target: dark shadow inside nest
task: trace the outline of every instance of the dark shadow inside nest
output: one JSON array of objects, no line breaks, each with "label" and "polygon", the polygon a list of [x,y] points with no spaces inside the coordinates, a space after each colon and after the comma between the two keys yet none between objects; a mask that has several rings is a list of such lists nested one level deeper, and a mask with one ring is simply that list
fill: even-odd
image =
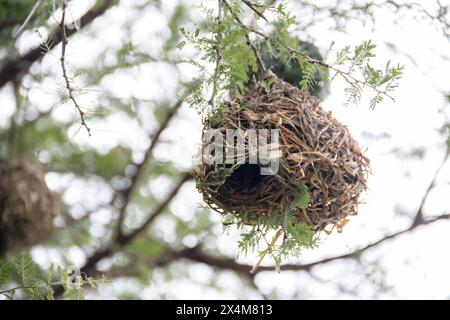
[{"label": "dark shadow inside nest", "polygon": [[227,177],[223,186],[224,190],[234,190],[242,194],[246,194],[253,193],[263,182],[268,176],[261,175],[261,167],[256,164],[242,164],[228,177]]}]

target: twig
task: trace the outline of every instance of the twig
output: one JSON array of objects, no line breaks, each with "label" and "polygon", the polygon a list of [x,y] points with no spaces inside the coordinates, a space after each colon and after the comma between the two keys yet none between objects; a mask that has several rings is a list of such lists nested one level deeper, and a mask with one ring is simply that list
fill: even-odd
[{"label": "twig", "polygon": [[147,220],[141,224],[141,226],[131,232],[127,235],[124,235],[120,243],[122,245],[126,244],[145,231],[153,222],[157,217],[163,213],[165,209],[176,195],[180,189],[184,184],[186,182],[192,179],[192,175],[189,171],[183,175],[183,176],[179,182],[175,186],[163,201],[155,208],[153,213],[149,216]]},{"label": "twig", "polygon": [[61,33],[61,55],[60,59],[63,76],[65,82],[66,88],[68,92],[69,98],[73,103],[80,116],[82,128],[84,126],[89,136],[91,136],[91,130],[88,126],[85,120],[85,114],[84,112],[75,98],[73,93],[74,91],[70,82],[67,71],[65,61],[66,47],[68,43],[68,39],[66,33],[65,18],[67,6],[67,0],[62,0],[62,14],[60,23]]},{"label": "twig", "polygon": [[442,161],[436,170],[431,181],[426,190],[423,196],[416,214],[414,220],[412,224],[413,227],[419,224],[424,220],[423,215],[423,209],[427,199],[431,191],[435,186],[435,184],[440,172],[444,166],[450,155],[450,147],[447,147],[446,153],[443,160]]},{"label": "twig", "polygon": [[31,19],[39,6],[41,5],[42,1],[43,0],[37,0],[32,9],[25,20],[17,31],[12,36],[16,38],[20,36]]},{"label": "twig", "polygon": [[0,291],[0,295],[6,295],[15,291],[18,290],[32,288],[34,287],[31,285],[19,285],[21,286],[17,286],[13,288]]},{"label": "twig", "polygon": [[251,267],[250,273],[255,274],[265,257],[269,253],[273,255],[273,248],[275,245],[280,236],[284,234],[284,229],[280,228],[277,232],[273,238],[271,243],[268,243],[268,242],[263,233],[261,233],[268,246],[260,255],[259,259],[252,268]]},{"label": "twig", "polygon": [[243,3],[253,11],[260,17],[267,22],[268,22],[267,18],[260,12],[255,8],[256,6],[257,5],[253,4],[246,0],[242,0]]}]

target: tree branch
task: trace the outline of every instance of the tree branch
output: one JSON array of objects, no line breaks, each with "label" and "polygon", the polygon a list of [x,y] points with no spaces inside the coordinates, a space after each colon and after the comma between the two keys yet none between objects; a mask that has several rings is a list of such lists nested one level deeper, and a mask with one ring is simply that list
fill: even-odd
[{"label": "tree branch", "polygon": [[434,187],[438,176],[440,172],[444,166],[450,155],[450,147],[447,147],[446,153],[444,157],[444,158],[439,166],[436,170],[431,182],[430,183],[423,196],[415,217],[412,224],[413,227],[419,224],[423,221],[423,208],[429,195],[431,191]]},{"label": "tree branch", "polygon": [[[117,252],[130,243],[139,235],[143,233],[153,223],[157,217],[159,217],[174,198],[184,183],[192,179],[192,175],[191,172],[186,172],[178,183],[173,188],[166,197],[149,215],[146,221],[141,224],[142,225],[128,234],[123,236],[120,240],[116,237],[111,245],[94,253],[80,270],[83,276],[88,277],[96,273],[96,264],[103,259],[108,257]],[[57,286],[54,288],[55,296],[56,297],[63,295],[64,290],[62,286]]]},{"label": "tree branch", "polygon": [[[412,227],[412,226],[400,231],[395,232],[381,238],[365,246],[355,250],[349,253],[332,257],[319,260],[311,263],[303,264],[288,264],[280,267],[281,270],[289,271],[309,271],[316,266],[326,264],[337,260],[350,259],[360,256],[364,252],[383,243],[398,237],[415,229],[420,226],[429,225],[438,221],[450,219],[450,212],[425,221],[416,226]],[[173,255],[179,258],[187,259],[192,261],[204,263],[216,268],[225,269],[245,274],[250,277],[255,276],[249,272],[252,268],[252,265],[242,264],[238,263],[233,259],[229,258],[215,257],[206,253],[199,247],[192,248],[188,248],[177,252],[172,252]],[[255,272],[255,274],[266,271],[273,271],[275,267],[267,266],[260,266]]]},{"label": "tree branch", "polygon": [[249,8],[253,11],[261,18],[267,22],[268,22],[267,18],[259,11],[257,10],[256,5],[246,0],[242,0],[243,3]]},{"label": "tree branch", "polygon": [[[260,55],[259,51],[256,47],[251,41],[249,36],[247,32],[245,36],[247,44],[252,50],[256,58],[258,64],[263,74],[266,72],[266,68],[265,64]],[[226,7],[229,12],[233,17],[241,26],[243,28],[247,30],[249,30],[240,18],[236,15],[232,9],[231,5],[225,0],[222,0]],[[260,35],[264,35],[262,33],[256,32],[256,34]]]},{"label": "tree branch", "polygon": [[162,132],[167,128],[169,123],[178,111],[183,103],[183,99],[179,99],[174,106],[170,108],[163,121],[159,127],[155,132],[151,134],[150,139],[150,144],[145,153],[144,158],[140,164],[136,164],[136,170],[135,174],[131,178],[131,182],[128,188],[122,191],[121,195],[123,198],[123,204],[121,208],[120,208],[118,221],[116,234],[119,242],[123,241],[123,222],[125,218],[126,211],[130,202],[132,196],[141,178],[144,171],[145,165],[152,156],[153,151],[158,142]]},{"label": "tree branch", "polygon": [[123,236],[119,243],[122,246],[127,244],[135,238],[142,233],[152,224],[154,220],[162,214],[164,210],[170,203],[184,184],[186,182],[192,179],[192,175],[191,172],[186,172],[178,183],[167,196],[158,206],[154,211],[142,225],[128,234]]},{"label": "tree branch", "polygon": [[75,98],[73,88],[69,79],[65,61],[66,52],[66,48],[68,43],[68,41],[65,24],[65,19],[67,7],[67,0],[62,0],[62,14],[60,23],[61,33],[61,55],[60,60],[62,72],[69,99],[73,102],[73,104],[80,116],[81,126],[85,128],[89,136],[91,136],[91,130],[87,124],[85,120],[85,112],[81,108],[78,102]]},{"label": "tree branch", "polygon": [[[5,62],[3,66],[0,70],[0,88],[20,75],[28,71],[31,65],[43,56],[42,48],[47,44],[49,49],[52,49],[62,41],[62,34],[58,27],[50,36],[37,47],[32,49],[22,56]],[[95,6],[85,13],[80,19],[80,28],[84,28],[101,15],[116,2],[112,0],[104,0],[100,2],[100,4]],[[77,29],[65,27],[66,36],[69,37],[73,35]]]}]

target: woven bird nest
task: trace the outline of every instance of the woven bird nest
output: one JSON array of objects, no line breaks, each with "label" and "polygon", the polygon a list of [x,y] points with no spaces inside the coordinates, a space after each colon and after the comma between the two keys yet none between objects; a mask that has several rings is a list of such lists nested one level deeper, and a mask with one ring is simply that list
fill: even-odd
[{"label": "woven bird nest", "polygon": [[43,173],[39,167],[23,159],[4,162],[0,162],[0,255],[5,252],[35,245],[44,240],[49,236],[53,228],[53,220],[59,211],[59,207],[54,196],[48,188],[45,182]]},{"label": "woven bird nest", "polygon": [[[223,214],[246,215],[245,224],[256,225],[259,218],[281,213],[283,206],[289,207],[297,223],[306,223],[315,231],[328,230],[337,226],[338,230],[347,222],[346,216],[357,214],[358,199],[362,191],[366,189],[366,180],[370,162],[361,152],[357,142],[352,138],[347,128],[336,120],[331,113],[323,110],[317,99],[270,74],[264,80],[254,84],[244,96],[225,103],[221,111],[214,114],[205,122],[205,129],[215,129],[225,134],[228,129],[279,129],[279,148],[281,152],[278,171],[273,175],[261,175],[260,163],[248,164],[250,152],[245,153],[245,163],[235,164],[209,164],[202,160],[195,172],[197,188],[201,192],[206,203],[213,209]],[[309,197],[305,206],[299,208],[294,205],[298,199],[295,192],[300,186],[307,189]],[[245,143],[248,151],[249,138],[245,137]]]}]

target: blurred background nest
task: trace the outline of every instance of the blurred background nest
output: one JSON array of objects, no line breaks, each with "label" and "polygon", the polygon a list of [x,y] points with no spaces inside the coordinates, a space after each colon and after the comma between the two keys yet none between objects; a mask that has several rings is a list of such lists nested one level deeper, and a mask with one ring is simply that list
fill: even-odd
[{"label": "blurred background nest", "polygon": [[35,245],[46,239],[51,233],[54,227],[53,222],[59,211],[59,206],[54,194],[50,191],[45,182],[43,173],[39,166],[25,159],[18,159],[11,161],[0,162],[0,254],[5,254],[5,252]]}]

